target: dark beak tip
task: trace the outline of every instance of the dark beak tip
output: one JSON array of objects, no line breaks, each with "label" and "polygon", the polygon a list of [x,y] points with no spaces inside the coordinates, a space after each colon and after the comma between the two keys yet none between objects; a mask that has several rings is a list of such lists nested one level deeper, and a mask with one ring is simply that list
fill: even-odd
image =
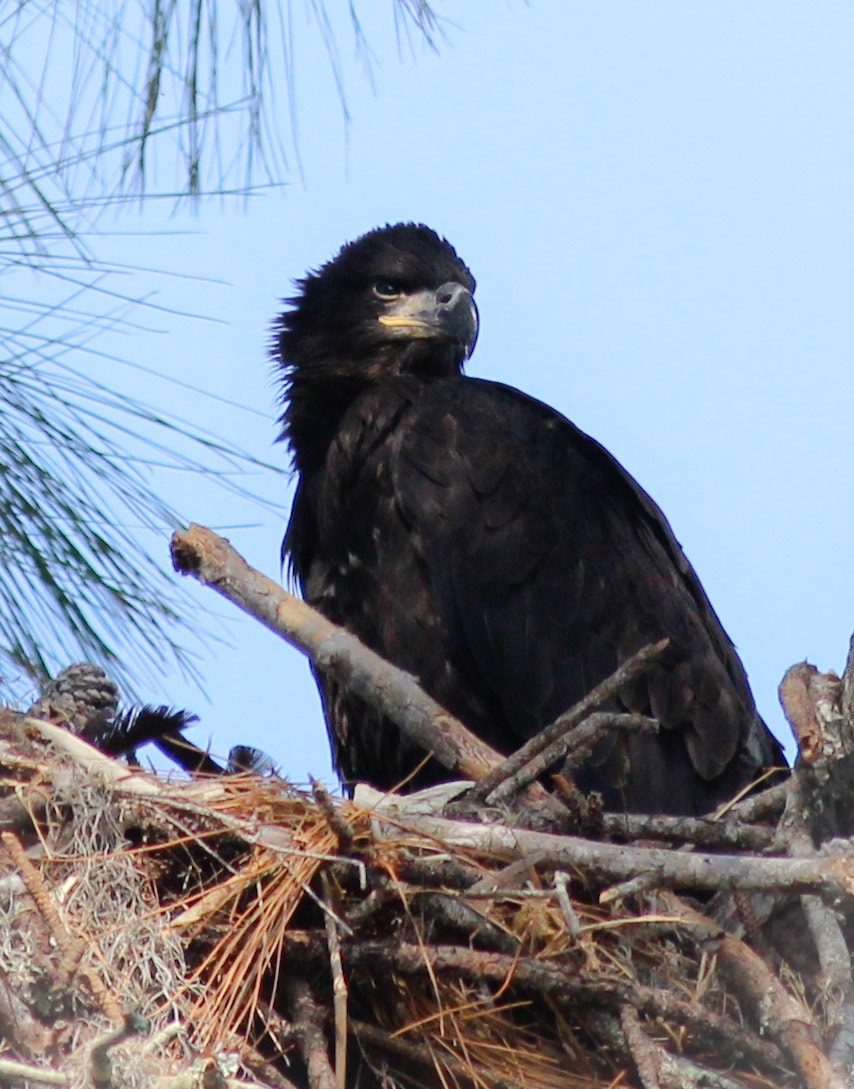
[{"label": "dark beak tip", "polygon": [[442,324],[448,332],[462,343],[466,350],[466,359],[470,355],[476,341],[479,327],[478,312],[471,291],[460,283],[447,283],[436,292],[439,303],[439,311]]}]

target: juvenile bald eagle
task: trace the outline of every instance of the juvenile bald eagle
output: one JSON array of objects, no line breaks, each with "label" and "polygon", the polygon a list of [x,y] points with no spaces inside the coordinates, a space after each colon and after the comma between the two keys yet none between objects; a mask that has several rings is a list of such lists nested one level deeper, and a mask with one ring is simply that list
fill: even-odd
[{"label": "juvenile bald eagle", "polygon": [[[608,807],[643,812],[702,814],[752,780],[766,766],[783,763],[780,748],[758,715],[742,665],[660,509],[606,450],[554,410],[511,387],[461,374],[479,331],[473,278],[450,244],[424,225],[400,224],[377,229],[344,246],[333,260],[298,282],[298,292],[277,323],[275,350],[283,379],[283,434],[300,479],[283,548],[308,602],[391,661],[415,675],[429,694],[495,748],[507,754],[559,715],[643,645],[668,635],[676,649],[673,658],[623,690],[613,708],[655,716],[662,726],[657,735],[622,735],[594,750],[578,785],[603,792]],[[318,679],[337,769],[344,780],[391,788],[413,773],[425,756],[383,717],[321,675]],[[443,767],[430,760],[407,784],[412,789],[448,778]]]}]

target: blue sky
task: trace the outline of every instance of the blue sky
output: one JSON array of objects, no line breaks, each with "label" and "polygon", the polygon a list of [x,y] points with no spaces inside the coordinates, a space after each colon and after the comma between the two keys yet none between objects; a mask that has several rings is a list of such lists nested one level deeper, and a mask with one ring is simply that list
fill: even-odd
[{"label": "blue sky", "polygon": [[[250,412],[227,408],[121,367],[110,374],[123,389],[171,408],[284,465],[285,450],[274,447],[274,391],[265,354],[269,324],[292,279],[329,258],[341,243],[384,221],[422,220],[450,238],[477,277],[482,329],[469,373],[511,383],[556,407],[607,446],[662,506],[745,662],[760,709],[776,733],[786,734],[775,691],[784,670],[798,659],[841,670],[854,620],[854,530],[849,477],[854,458],[852,354],[854,7],[837,3],[737,0],[714,3],[533,0],[530,4],[472,0],[439,8],[456,19],[438,55],[419,47],[398,57],[389,18],[366,28],[378,60],[373,89],[340,39],[351,122],[346,128],[316,35],[296,27],[299,169],[283,191],[254,197],[247,210],[210,205],[194,216],[150,208],[109,225],[139,235],[108,240],[99,253],[192,278],[140,277],[129,288],[151,287],[165,306],[218,319],[153,318],[153,331],[117,338],[112,347],[127,358],[249,407]],[[149,700],[193,707],[203,719],[194,736],[221,754],[236,742],[261,745],[297,780],[332,776],[317,696],[303,658],[217,598],[219,642],[199,661],[210,703],[178,677],[152,677],[142,693]],[[189,480],[156,481],[188,518],[222,528],[250,562],[276,577],[284,519]],[[253,483],[288,504],[284,480],[271,476]]]}]

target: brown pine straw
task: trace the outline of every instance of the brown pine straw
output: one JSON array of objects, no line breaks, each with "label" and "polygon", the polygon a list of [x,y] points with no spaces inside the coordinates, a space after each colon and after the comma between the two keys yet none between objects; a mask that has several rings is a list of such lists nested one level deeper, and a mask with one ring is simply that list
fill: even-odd
[{"label": "brown pine straw", "polygon": [[336,836],[319,810],[304,813],[292,833],[302,852],[291,854],[284,865],[281,856],[265,848],[255,848],[251,856],[238,873],[210,892],[209,921],[222,919],[226,924],[224,933],[191,974],[191,982],[204,980],[207,985],[204,993],[191,1010],[199,1044],[211,1047],[216,1040],[248,1032],[263,995],[265,982],[271,979],[274,990],[280,974],[281,959],[290,921],[321,865],[323,856],[329,856],[336,844]]}]

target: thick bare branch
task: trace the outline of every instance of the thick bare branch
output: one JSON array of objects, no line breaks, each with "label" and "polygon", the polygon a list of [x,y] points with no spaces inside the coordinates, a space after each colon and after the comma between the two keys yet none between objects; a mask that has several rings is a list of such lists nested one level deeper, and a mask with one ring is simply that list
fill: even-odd
[{"label": "thick bare branch", "polygon": [[[253,568],[225,540],[206,528],[195,524],[172,535],[172,553],[175,569],[191,576],[215,590],[308,656],[318,671],[333,676],[338,683],[387,715],[409,738],[457,776],[477,780],[501,763],[502,757],[423,691],[413,676],[383,659],[347,630],[335,624]],[[566,815],[563,805],[536,783],[531,783],[523,794],[533,816],[541,815],[546,822],[562,821]]]},{"label": "thick bare branch", "polygon": [[344,948],[344,961],[353,967],[383,968],[407,974],[432,972],[461,974],[479,982],[486,980],[503,987],[510,982],[524,990],[546,996],[558,1003],[579,1003],[616,1010],[627,1004],[651,1016],[659,1016],[690,1027],[703,1039],[727,1055],[744,1055],[765,1067],[779,1064],[779,1052],[775,1046],[742,1029],[729,1019],[698,1003],[685,1001],[665,990],[597,974],[565,969],[532,957],[519,957],[456,946],[419,945],[393,940],[351,943]]},{"label": "thick bare branch", "polygon": [[172,541],[173,564],[180,573],[191,575],[223,596],[310,657],[317,670],[334,676],[338,682],[387,714],[414,741],[451,771],[465,778],[478,779],[500,763],[500,756],[426,694],[411,675],[387,662],[344,629],[328,621],[325,617],[247,564],[225,539],[196,524],[174,534]]},{"label": "thick bare branch", "polygon": [[536,854],[553,866],[581,868],[591,878],[606,882],[631,880],[639,875],[651,875],[658,886],[713,890],[724,889],[755,890],[785,889],[794,892],[811,892],[850,897],[854,894],[854,859],[843,853],[804,858],[766,857],[719,855],[615,844],[494,824],[487,825],[428,816],[408,817],[402,815],[397,818],[406,829],[435,837],[454,847],[470,849],[500,858],[521,858]]},{"label": "thick bare branch", "polygon": [[621,1028],[629,1051],[644,1089],[662,1089],[662,1084],[659,1078],[660,1062],[660,1048],[644,1033],[636,1009],[629,1004],[624,1004],[619,1011]]},{"label": "thick bare branch", "polygon": [[[734,804],[728,804],[723,808],[726,814],[740,821],[746,823],[777,818],[784,808],[789,788],[790,780],[786,780],[749,796]],[[723,815],[719,809],[718,814]]]},{"label": "thick bare branch", "polygon": [[820,674],[815,667],[805,662],[791,667],[781,682],[779,693],[783,708],[799,742],[800,758],[797,774],[802,794],[802,813],[811,834],[816,842],[854,833],[854,801],[850,787],[854,772],[854,720],[842,711],[844,683],[835,673]]},{"label": "thick bare branch", "polygon": [[663,815],[627,814],[605,812],[602,816],[602,830],[609,838],[617,837],[628,841],[642,839],[659,839],[681,845],[688,844],[711,848],[762,852],[771,846],[774,834],[770,826],[753,825],[733,820],[716,821],[710,818],[678,817]]}]

